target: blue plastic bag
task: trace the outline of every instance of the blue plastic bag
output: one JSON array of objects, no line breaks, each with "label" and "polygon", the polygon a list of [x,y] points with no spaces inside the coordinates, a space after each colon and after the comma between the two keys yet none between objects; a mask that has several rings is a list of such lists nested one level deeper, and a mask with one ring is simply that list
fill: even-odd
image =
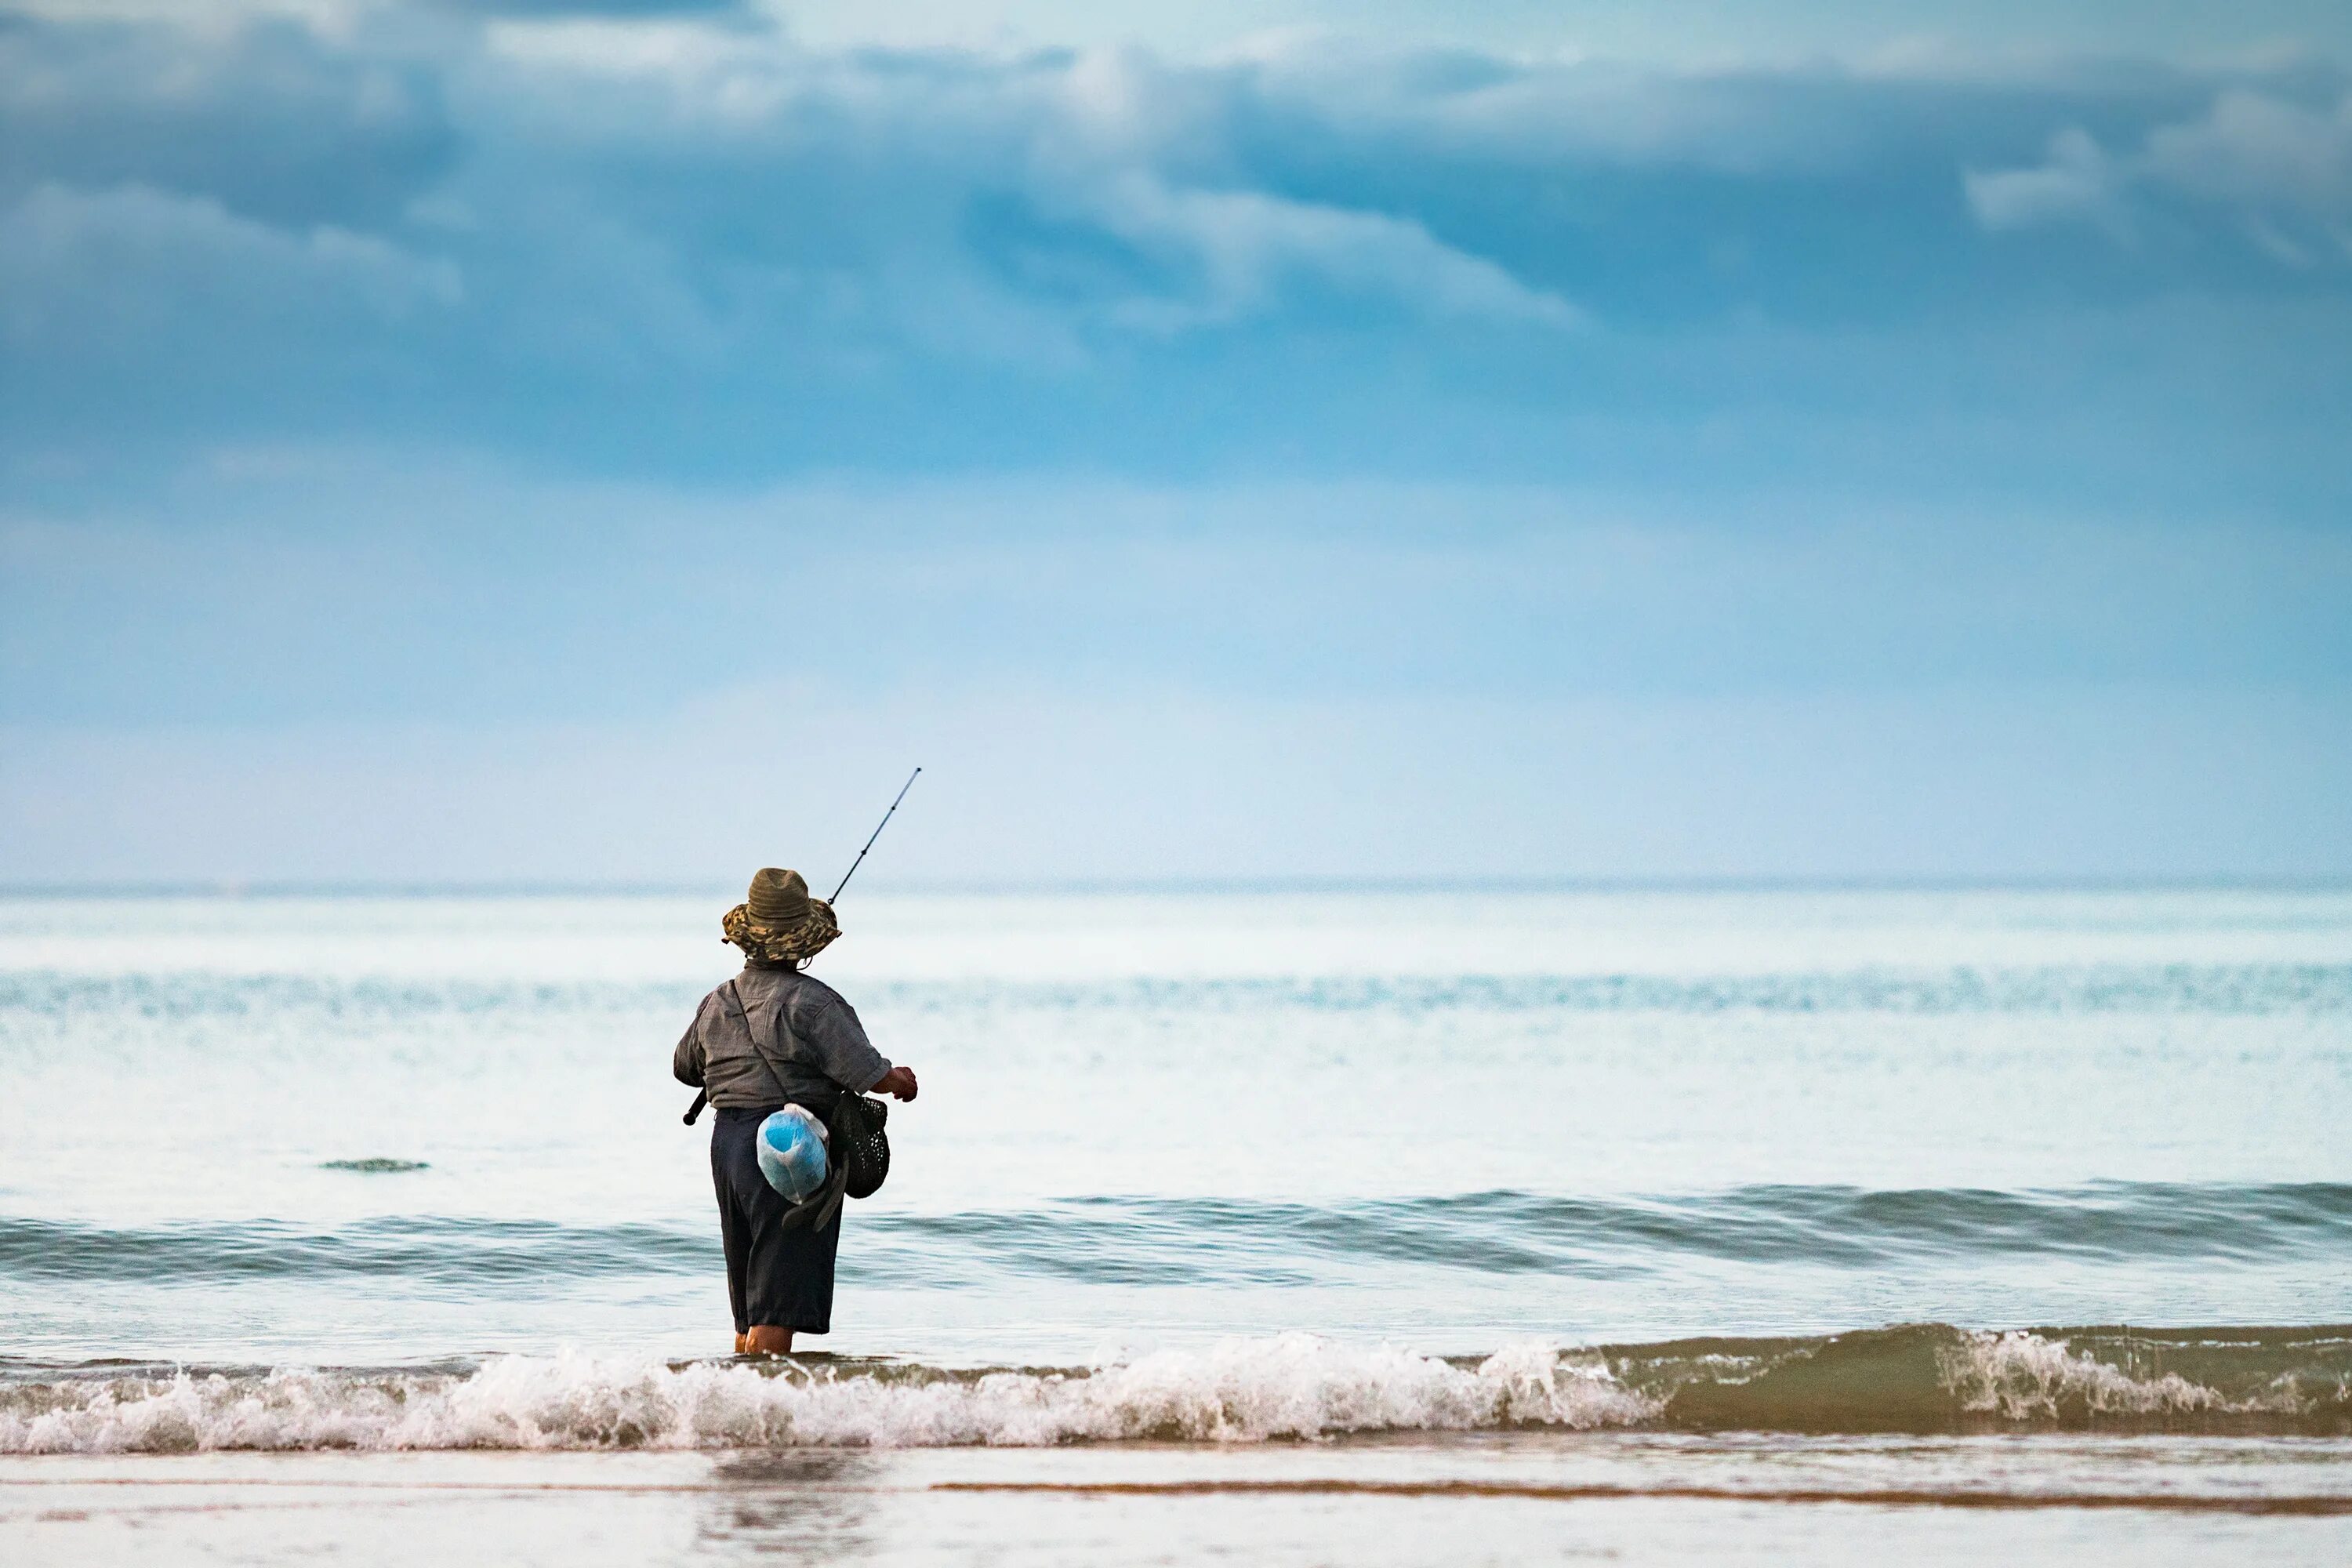
[{"label": "blue plastic bag", "polygon": [[756,1143],[758,1163],[767,1182],[789,1201],[798,1204],[824,1186],[829,1172],[825,1130],[812,1113],[799,1105],[789,1105],[765,1118],[758,1129]]}]

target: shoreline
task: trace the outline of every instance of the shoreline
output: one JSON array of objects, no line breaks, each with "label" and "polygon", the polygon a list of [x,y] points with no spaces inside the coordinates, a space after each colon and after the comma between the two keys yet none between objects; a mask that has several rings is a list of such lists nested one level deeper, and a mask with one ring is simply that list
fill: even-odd
[{"label": "shoreline", "polygon": [[773,1557],[896,1564],[998,1558],[1016,1544],[1024,1563],[1126,1563],[1236,1554],[1267,1563],[1664,1561],[1733,1549],[1747,1562],[2050,1562],[2220,1554],[2293,1564],[2339,1562],[2352,1541],[2352,1439],[2027,1436],[1895,1439],[1612,1433],[1417,1435],[1210,1448],[1142,1442],[1056,1447],[679,1453],[222,1454],[0,1458],[0,1546],[27,1568],[163,1552],[287,1563],[330,1552],[340,1561],[392,1563],[453,1550],[474,1560],[590,1564]]}]

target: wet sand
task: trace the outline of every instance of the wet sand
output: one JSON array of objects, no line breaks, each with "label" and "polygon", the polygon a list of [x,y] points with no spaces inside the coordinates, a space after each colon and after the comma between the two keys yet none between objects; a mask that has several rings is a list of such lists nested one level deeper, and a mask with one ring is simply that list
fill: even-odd
[{"label": "wet sand", "polygon": [[1727,1556],[1759,1563],[1938,1564],[2067,1562],[2336,1563],[2352,1559],[2352,1439],[2062,1438],[1820,1439],[1499,1434],[1223,1448],[1147,1445],[1044,1449],[857,1450],[716,1454],[334,1453],[26,1458],[0,1460],[0,1557],[16,1566],[145,1561],[400,1563],[439,1561],[591,1565],[679,1562],[1139,1563],[1235,1559],[1271,1564],[1643,1563]]}]

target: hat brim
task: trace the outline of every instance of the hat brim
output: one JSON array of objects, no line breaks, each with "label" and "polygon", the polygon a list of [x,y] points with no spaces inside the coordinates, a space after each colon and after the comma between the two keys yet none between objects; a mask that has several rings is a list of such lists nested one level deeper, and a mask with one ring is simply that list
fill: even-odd
[{"label": "hat brim", "polygon": [[750,956],[773,961],[790,961],[814,956],[840,935],[840,929],[829,905],[824,900],[811,899],[809,913],[796,921],[771,924],[752,921],[747,905],[737,905],[722,921],[723,939],[741,949]]}]

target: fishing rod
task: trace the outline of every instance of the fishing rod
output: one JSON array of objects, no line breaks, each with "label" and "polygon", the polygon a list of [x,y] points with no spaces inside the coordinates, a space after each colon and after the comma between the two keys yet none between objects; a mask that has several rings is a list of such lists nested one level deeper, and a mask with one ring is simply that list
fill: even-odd
[{"label": "fishing rod", "polygon": [[888,822],[922,770],[919,764],[913,771],[886,812],[885,816],[861,850],[828,900],[828,904],[836,900]]},{"label": "fishing rod", "polygon": [[[879,837],[922,770],[919,765],[915,768],[892,802],[879,823],[829,899],[825,902],[830,905],[836,900]],[[681,1120],[686,1125],[692,1126],[708,1102],[708,1090],[698,1090],[688,1110]]]}]

